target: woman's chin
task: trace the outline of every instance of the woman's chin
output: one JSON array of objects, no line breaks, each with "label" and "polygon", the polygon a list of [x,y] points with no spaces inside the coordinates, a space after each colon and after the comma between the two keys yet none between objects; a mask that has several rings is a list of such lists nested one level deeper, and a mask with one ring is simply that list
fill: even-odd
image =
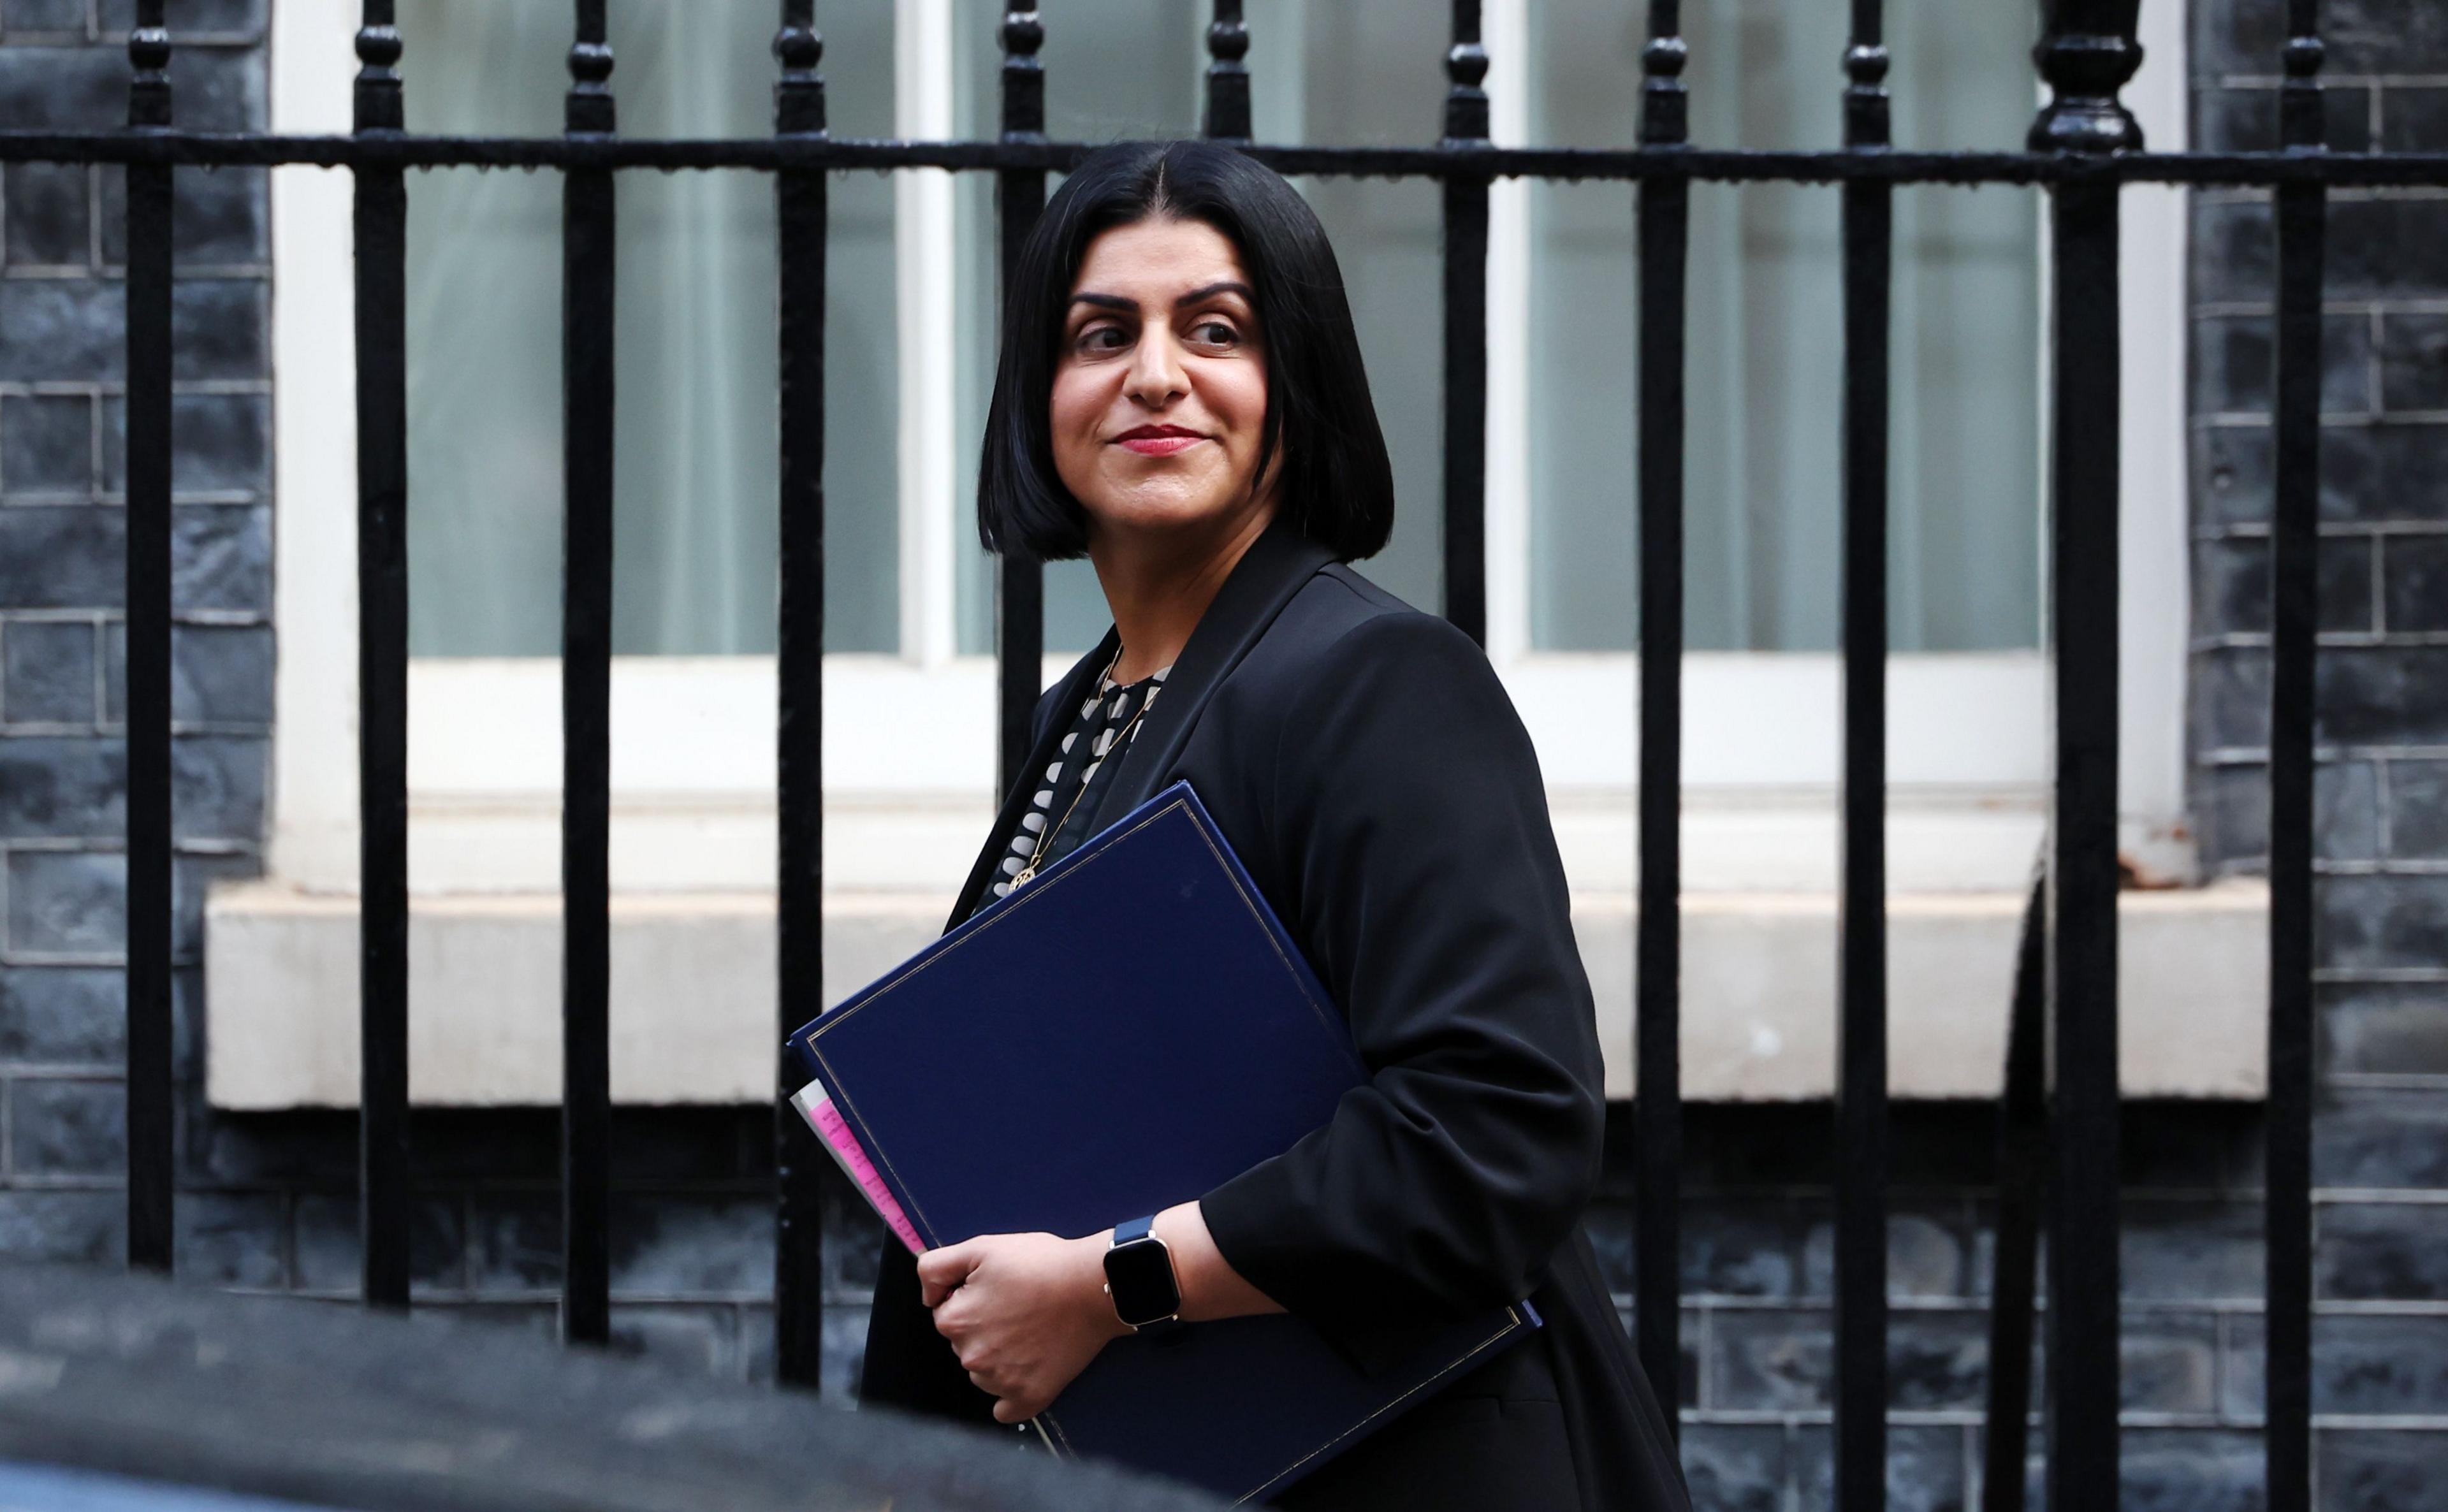
[{"label": "woman's chin", "polygon": [[1191,499],[1142,495],[1091,510],[1100,527],[1119,533],[1141,537],[1203,534],[1228,526],[1239,512],[1230,502],[1208,498]]}]

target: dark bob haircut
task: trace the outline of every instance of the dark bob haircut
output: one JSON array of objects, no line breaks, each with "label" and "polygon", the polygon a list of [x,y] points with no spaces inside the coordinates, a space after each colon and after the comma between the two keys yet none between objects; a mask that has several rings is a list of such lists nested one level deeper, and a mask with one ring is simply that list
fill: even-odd
[{"label": "dark bob haircut", "polygon": [[1091,242],[1106,230],[1161,216],[1204,222],[1233,242],[1254,291],[1268,397],[1255,476],[1280,452],[1278,516],[1345,561],[1367,557],[1384,547],[1392,527],[1394,495],[1389,461],[1374,410],[1341,273],[1324,229],[1307,201],[1283,177],[1236,150],[1203,141],[1115,144],[1091,155],[1061,184],[1026,238],[1007,290],[1001,356],[982,448],[978,503],[979,530],[985,549],[1042,561],[1079,557],[1087,550],[1087,516],[1058,476],[1048,413],[1061,335],[1078,270]]}]

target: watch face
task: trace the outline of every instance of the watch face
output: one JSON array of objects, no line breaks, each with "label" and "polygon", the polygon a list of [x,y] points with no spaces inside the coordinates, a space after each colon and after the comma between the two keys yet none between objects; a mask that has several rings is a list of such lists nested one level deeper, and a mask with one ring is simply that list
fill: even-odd
[{"label": "watch face", "polygon": [[1161,1242],[1149,1237],[1108,1249],[1104,1256],[1104,1268],[1117,1312],[1122,1322],[1136,1328],[1175,1315],[1179,1311],[1179,1294],[1168,1250]]}]

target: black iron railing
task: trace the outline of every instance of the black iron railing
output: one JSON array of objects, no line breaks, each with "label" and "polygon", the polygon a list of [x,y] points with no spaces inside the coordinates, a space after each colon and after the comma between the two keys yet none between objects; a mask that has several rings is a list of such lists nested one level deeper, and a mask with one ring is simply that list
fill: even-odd
[{"label": "black iron railing", "polygon": [[[1840,63],[1846,137],[1826,153],[1703,150],[1690,146],[1675,0],[1651,0],[1639,147],[1626,151],[1497,148],[1490,141],[1478,0],[1455,0],[1442,139],[1415,149],[1251,144],[1249,43],[1239,0],[1214,0],[1204,130],[1289,173],[1432,178],[1444,204],[1444,613],[1484,635],[1483,430],[1489,185],[1498,177],[1629,181],[1638,196],[1640,634],[1635,1219],[1637,1350],[1670,1402],[1678,1369],[1676,1038],[1685,266],[1693,181],[1833,182],[1842,185],[1846,359],[1843,562],[1845,671],[1836,1282],[1838,1503],[1851,1512],[1883,1504],[1885,1448],[1884,744],[1891,195],[1897,183],[2043,185],[2054,199],[2051,622],[2056,680],[2052,841],[2018,962],[2000,1162],[1987,1507],[2022,1502],[2036,1241],[2044,1186],[2051,1236],[2047,1427],[2054,1506],[2115,1504],[2117,1483],[2117,1068],[2116,1067],[2118,188],[2128,182],[2275,186],[2279,205],[2268,1103],[2267,1502],[2275,1512],[2309,1504],[2312,688],[2324,196],[2331,185],[2448,187],[2448,156],[2331,156],[2323,149],[2317,0],[2290,0],[2276,154],[2148,154],[2116,92],[2138,66],[2137,0],[2052,0],[2035,59],[2053,96],[2021,153],[1895,152],[1889,146],[1881,0],[1852,0],[1852,41]],[[779,740],[777,753],[780,1026],[820,1005],[823,431],[828,174],[904,165],[994,173],[1004,268],[1042,206],[1046,180],[1090,149],[1045,139],[1040,14],[1002,22],[1002,131],[993,143],[847,141],[831,137],[812,0],[781,0],[775,135],[756,141],[627,141],[617,136],[605,0],[576,0],[565,134],[554,140],[407,135],[392,0],[363,0],[354,131],[347,138],[183,132],[174,128],[163,0],[142,0],[125,132],[0,131],[0,161],[126,164],[129,1261],[166,1271],[172,1262],[170,729],[171,181],[179,166],[304,163],[351,169],[355,182],[363,814],[363,1292],[370,1305],[408,1303],[405,168],[530,166],[564,174],[564,1332],[573,1342],[607,1335],[608,711],[612,547],[614,173],[640,167],[767,170],[775,176],[780,251]],[[818,1376],[820,1161],[798,1123],[780,1114],[776,1290],[780,1374],[812,1385]],[[1002,774],[1007,781],[1039,688],[1043,582],[1034,564],[1004,562],[996,581]]]}]

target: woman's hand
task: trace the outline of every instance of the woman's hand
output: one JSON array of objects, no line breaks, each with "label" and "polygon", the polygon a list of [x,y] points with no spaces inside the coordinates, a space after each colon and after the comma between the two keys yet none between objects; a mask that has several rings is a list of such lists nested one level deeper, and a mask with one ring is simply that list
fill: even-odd
[{"label": "woman's hand", "polygon": [[1089,1364],[1107,1341],[1128,1331],[1105,1293],[1102,1258],[1109,1235],[1102,1234],[1068,1240],[1044,1233],[985,1235],[922,1254],[917,1263],[923,1301],[933,1311],[935,1327],[951,1344],[973,1385],[997,1398],[996,1421],[1014,1425],[1038,1415]]}]

